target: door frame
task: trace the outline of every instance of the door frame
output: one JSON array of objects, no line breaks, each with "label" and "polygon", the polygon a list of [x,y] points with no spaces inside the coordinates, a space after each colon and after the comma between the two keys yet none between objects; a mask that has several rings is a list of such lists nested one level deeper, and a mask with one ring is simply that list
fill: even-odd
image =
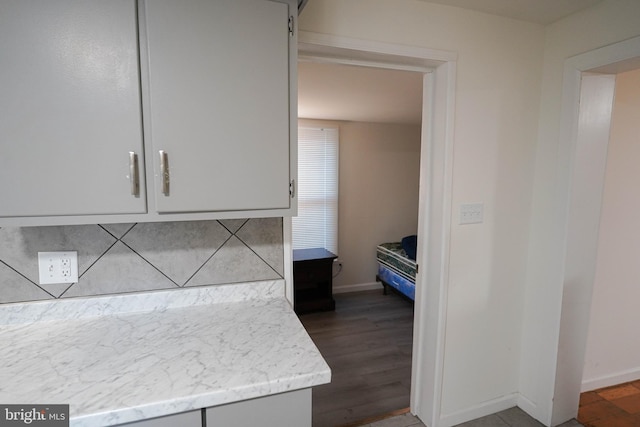
[{"label": "door frame", "polygon": [[[448,51],[378,42],[310,32],[300,31],[298,35],[298,61],[308,61],[374,67],[423,73],[423,93],[418,232],[417,262],[420,267],[416,278],[410,410],[426,424],[432,427],[438,427],[441,415],[445,325],[447,307],[452,199],[452,179],[457,53]],[[284,218],[283,223],[286,297],[293,302],[291,236],[291,218]]]},{"label": "door frame", "polygon": [[[545,399],[550,406],[549,420],[551,425],[557,425],[577,415],[582,379],[595,270],[601,197],[593,197],[594,189],[604,188],[604,163],[606,159],[606,147],[594,152],[593,141],[582,136],[587,127],[580,121],[581,113],[597,107],[596,102],[602,102],[602,97],[598,97],[593,101],[586,99],[581,100],[581,91],[586,90],[597,83],[585,73],[592,71],[612,75],[621,70],[620,64],[640,57],[640,36],[634,38],[597,49],[569,58],[565,62],[560,130],[558,169],[562,174],[558,182],[562,189],[562,226],[557,243],[564,247],[564,256],[560,281],[562,296],[558,314],[558,327],[555,334],[549,334],[549,344],[554,350],[551,363],[555,368],[553,385],[545,391]],[[604,89],[612,98],[614,87],[610,85]],[[593,171],[594,158],[601,164]]]}]

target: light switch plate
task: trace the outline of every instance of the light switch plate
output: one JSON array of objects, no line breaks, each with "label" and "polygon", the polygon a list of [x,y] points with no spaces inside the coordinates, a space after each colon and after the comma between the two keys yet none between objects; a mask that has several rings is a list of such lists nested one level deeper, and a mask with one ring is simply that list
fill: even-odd
[{"label": "light switch plate", "polygon": [[472,204],[462,204],[460,208],[460,220],[459,224],[468,224],[483,223],[483,203],[474,203]]},{"label": "light switch plate", "polygon": [[38,252],[39,280],[39,284],[45,284],[76,283],[78,280],[78,274],[77,251],[64,251],[62,252]]}]

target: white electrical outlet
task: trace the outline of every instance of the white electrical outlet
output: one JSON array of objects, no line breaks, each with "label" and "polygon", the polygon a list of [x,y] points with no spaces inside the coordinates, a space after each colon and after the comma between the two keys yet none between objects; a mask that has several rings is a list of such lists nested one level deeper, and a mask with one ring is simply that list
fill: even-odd
[{"label": "white electrical outlet", "polygon": [[77,251],[65,251],[63,252],[38,252],[39,276],[39,284],[49,284],[74,283],[78,281],[78,274]]},{"label": "white electrical outlet", "polygon": [[473,204],[462,204],[460,208],[460,220],[459,224],[468,224],[483,223],[483,203],[475,203]]}]

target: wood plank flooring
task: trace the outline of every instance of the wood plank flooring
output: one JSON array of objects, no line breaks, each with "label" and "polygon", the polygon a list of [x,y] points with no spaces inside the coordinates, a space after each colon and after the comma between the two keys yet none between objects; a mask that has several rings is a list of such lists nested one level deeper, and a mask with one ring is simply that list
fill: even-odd
[{"label": "wood plank flooring", "polygon": [[636,426],[640,426],[640,380],[582,393],[580,397],[580,403],[578,415],[578,420],[587,427],[610,427],[614,426],[619,427]]},{"label": "wood plank flooring", "polygon": [[313,427],[336,427],[355,423],[359,421],[389,413],[409,406],[410,391],[413,317],[413,302],[395,293],[383,295],[381,290],[334,295],[337,310],[330,312],[323,312],[301,315],[300,319],[332,370],[332,383],[313,388]]},{"label": "wood plank flooring", "polygon": [[[409,413],[413,317],[413,303],[394,292],[384,296],[381,290],[334,295],[337,311],[306,314],[299,318],[332,370],[332,383],[313,388],[313,427],[425,427],[418,418]],[[518,408],[511,408],[504,411],[461,424],[457,427],[530,427],[543,426]],[[583,425],[573,420],[558,427],[577,427]],[[607,426],[612,427],[614,424],[593,424],[593,427]],[[635,384],[640,391],[640,381]],[[590,402],[581,401],[581,405]]]}]

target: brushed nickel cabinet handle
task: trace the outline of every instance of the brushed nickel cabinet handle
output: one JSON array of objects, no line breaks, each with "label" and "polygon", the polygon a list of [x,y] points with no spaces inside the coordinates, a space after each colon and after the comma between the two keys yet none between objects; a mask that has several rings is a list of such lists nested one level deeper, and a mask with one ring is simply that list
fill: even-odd
[{"label": "brushed nickel cabinet handle", "polygon": [[129,175],[131,187],[131,195],[138,197],[140,193],[139,172],[138,160],[138,156],[135,152],[131,151],[129,153]]},{"label": "brushed nickel cabinet handle", "polygon": [[160,160],[160,168],[162,184],[162,192],[165,196],[169,196],[170,190],[170,180],[169,165],[168,156],[167,152],[163,150],[159,150]]}]

